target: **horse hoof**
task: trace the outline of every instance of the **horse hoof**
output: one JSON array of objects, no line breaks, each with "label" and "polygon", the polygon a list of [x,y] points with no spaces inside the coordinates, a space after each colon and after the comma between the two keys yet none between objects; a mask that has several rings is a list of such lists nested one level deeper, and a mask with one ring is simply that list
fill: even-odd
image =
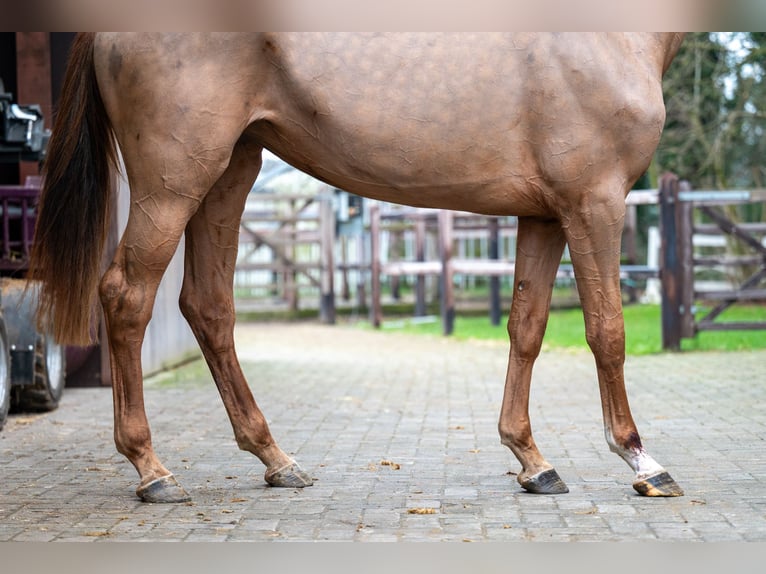
[{"label": "horse hoof", "polygon": [[555,469],[551,469],[539,473],[529,478],[519,482],[524,489],[531,493],[538,494],[561,494],[568,493],[569,489],[559,476]]},{"label": "horse hoof", "polygon": [[306,472],[302,470],[298,464],[293,462],[281,468],[271,472],[267,471],[264,477],[265,481],[271,486],[276,487],[301,488],[311,486],[313,482],[310,476]]},{"label": "horse hoof", "polygon": [[681,488],[672,478],[667,472],[662,472],[653,476],[634,482],[633,487],[638,493],[644,496],[659,497],[670,497],[683,496],[684,492]]},{"label": "horse hoof", "polygon": [[136,493],[142,502],[155,503],[179,503],[191,501],[191,498],[187,492],[182,488],[173,475],[169,475],[154,480],[145,485],[138,488]]}]

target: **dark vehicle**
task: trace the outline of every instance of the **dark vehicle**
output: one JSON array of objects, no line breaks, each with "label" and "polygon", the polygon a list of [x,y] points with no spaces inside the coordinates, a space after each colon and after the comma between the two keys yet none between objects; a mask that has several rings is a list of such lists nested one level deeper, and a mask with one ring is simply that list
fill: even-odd
[{"label": "dark vehicle", "polygon": [[[22,185],[0,185],[0,430],[4,425],[9,410],[40,411],[56,409],[62,395],[65,381],[65,348],[37,329],[35,316],[36,312],[38,285],[28,283],[24,278],[28,265],[36,215],[36,204],[41,182],[39,177],[31,177]],[[0,162],[43,161],[50,133],[44,127],[40,106],[21,106],[13,102],[12,94],[6,93],[0,79]]]}]

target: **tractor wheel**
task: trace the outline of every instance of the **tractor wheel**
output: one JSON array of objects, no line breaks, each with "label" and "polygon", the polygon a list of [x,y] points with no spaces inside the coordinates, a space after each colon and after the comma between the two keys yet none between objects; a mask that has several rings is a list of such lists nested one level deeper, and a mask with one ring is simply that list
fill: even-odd
[{"label": "tractor wheel", "polygon": [[34,375],[34,384],[27,386],[16,387],[15,391],[14,410],[31,411],[48,411],[57,408],[65,386],[65,348],[39,332],[36,337]]},{"label": "tractor wheel", "polygon": [[2,429],[6,421],[10,406],[11,397],[10,359],[6,331],[0,314],[0,429]]}]

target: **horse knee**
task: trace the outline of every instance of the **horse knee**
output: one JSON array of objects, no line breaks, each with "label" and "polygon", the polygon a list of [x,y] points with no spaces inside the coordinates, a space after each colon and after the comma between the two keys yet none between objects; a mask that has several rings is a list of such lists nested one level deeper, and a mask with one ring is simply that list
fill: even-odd
[{"label": "horse knee", "polygon": [[612,321],[603,322],[590,321],[586,323],[586,340],[590,348],[594,355],[598,365],[604,367],[619,367],[624,363],[625,355],[625,337],[622,322]]},{"label": "horse knee", "polygon": [[526,361],[535,361],[541,351],[542,343],[546,322],[546,317],[540,317],[533,315],[529,315],[524,318],[512,315],[509,320],[508,325],[508,332],[512,351],[517,358]]}]

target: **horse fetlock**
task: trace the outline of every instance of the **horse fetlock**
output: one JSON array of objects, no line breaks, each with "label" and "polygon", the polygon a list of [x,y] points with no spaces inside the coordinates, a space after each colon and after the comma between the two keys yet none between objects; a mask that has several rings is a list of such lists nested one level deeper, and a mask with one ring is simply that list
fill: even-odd
[{"label": "horse fetlock", "polygon": [[512,450],[518,457],[519,454],[527,451],[536,450],[535,444],[528,426],[521,427],[501,421],[498,426],[498,430],[500,437],[500,443]]},{"label": "horse fetlock", "polygon": [[127,432],[123,429],[120,433],[115,432],[114,440],[116,449],[119,453],[123,455],[136,465],[138,461],[142,460],[146,455],[152,451],[151,438],[148,429],[139,429]]},{"label": "horse fetlock", "polygon": [[620,456],[631,468],[636,474],[636,479],[641,480],[654,475],[662,473],[665,469],[650,456],[643,447],[626,448],[622,448],[617,445],[610,445],[610,450]]},{"label": "horse fetlock", "polygon": [[235,434],[236,443],[239,449],[245,451],[249,452],[254,455],[265,464],[269,466],[276,464],[284,465],[290,460],[287,456],[274,441],[271,437],[263,440],[255,439],[250,435],[243,435]]}]

